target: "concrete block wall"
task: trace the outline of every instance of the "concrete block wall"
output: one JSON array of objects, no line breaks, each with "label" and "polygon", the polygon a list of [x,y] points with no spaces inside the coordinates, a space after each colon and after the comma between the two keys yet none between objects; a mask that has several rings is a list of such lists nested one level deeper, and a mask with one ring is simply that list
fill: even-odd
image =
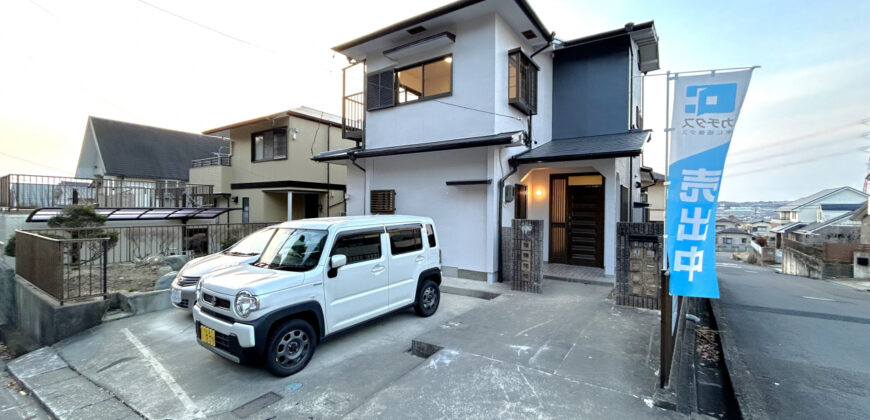
[{"label": "concrete block wall", "polygon": [[640,223],[619,222],[617,226],[616,303],[621,305],[651,309],[660,309],[661,305],[660,299],[662,259],[663,255],[663,224],[650,222]]}]

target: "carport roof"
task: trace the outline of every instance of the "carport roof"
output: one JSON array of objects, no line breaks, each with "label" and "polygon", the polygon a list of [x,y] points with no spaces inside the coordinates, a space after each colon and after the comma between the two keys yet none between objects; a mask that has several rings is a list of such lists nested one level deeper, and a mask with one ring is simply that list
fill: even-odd
[{"label": "carport roof", "polygon": [[593,159],[638,156],[641,152],[643,145],[651,136],[651,130],[633,130],[628,132],[554,140],[538,147],[518,155],[513,159],[518,163],[522,164],[527,163],[552,162]]},{"label": "carport roof", "polygon": [[[106,216],[109,221],[154,220],[178,220],[201,219],[211,219],[233,210],[239,210],[239,208],[222,208],[208,207],[186,208],[101,208],[94,209],[98,215]],[[26,222],[45,222],[63,212],[63,208],[57,207],[50,208],[40,208],[33,211],[27,217]]]}]

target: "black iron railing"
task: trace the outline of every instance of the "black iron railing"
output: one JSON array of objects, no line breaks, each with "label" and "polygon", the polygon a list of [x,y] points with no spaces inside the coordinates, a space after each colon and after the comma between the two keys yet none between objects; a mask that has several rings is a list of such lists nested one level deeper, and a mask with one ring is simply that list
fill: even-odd
[{"label": "black iron railing", "polygon": [[364,92],[346,95],[343,100],[342,117],[342,137],[346,139],[357,140],[362,140],[364,128],[365,111]]},{"label": "black iron railing", "polygon": [[189,184],[183,181],[167,180],[152,180],[94,179],[33,175],[10,174],[0,177],[0,208],[27,209],[46,207],[61,207],[74,204],[83,204],[101,207],[196,207],[209,206],[213,201],[213,185]]}]

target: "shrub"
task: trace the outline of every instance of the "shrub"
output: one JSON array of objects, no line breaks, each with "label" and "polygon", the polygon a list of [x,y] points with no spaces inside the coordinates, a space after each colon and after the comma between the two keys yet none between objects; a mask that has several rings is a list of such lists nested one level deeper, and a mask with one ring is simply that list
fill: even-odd
[{"label": "shrub", "polygon": [[6,256],[13,257],[15,257],[15,235],[13,234],[9,239],[5,246],[4,252]]},{"label": "shrub", "polygon": [[763,237],[757,237],[755,240],[755,241],[759,246],[763,247],[767,246],[767,239]]}]

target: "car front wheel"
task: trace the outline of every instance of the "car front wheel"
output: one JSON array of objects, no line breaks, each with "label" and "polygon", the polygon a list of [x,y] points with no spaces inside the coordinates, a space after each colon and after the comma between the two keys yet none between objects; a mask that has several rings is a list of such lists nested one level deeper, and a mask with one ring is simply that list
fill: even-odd
[{"label": "car front wheel", "polygon": [[432,315],[436,312],[440,302],[440,290],[438,284],[431,280],[425,280],[419,291],[414,308],[417,315],[424,317],[428,317]]},{"label": "car front wheel", "polygon": [[316,345],[316,337],[314,329],[308,322],[298,319],[294,319],[284,323],[274,330],[268,341],[266,359],[266,365],[269,371],[277,376],[284,377],[292,375],[302,370],[308,363],[313,355]]}]

